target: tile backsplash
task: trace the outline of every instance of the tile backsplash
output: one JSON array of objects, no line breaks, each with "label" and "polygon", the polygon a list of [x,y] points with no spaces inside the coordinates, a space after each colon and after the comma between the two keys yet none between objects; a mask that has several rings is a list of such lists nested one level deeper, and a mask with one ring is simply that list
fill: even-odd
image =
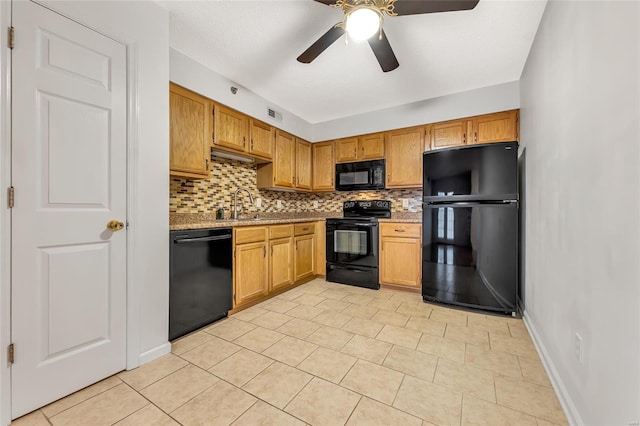
[{"label": "tile backsplash", "polygon": [[[392,200],[392,212],[421,212],[421,189],[399,190],[388,190],[353,192],[305,193],[259,190],[256,183],[257,165],[238,161],[214,158],[210,164],[211,178],[203,180],[194,180],[170,177],[170,213],[214,213],[218,205],[224,206],[226,215],[229,216],[233,206],[233,195],[238,187],[247,188],[255,198],[261,198],[261,208],[251,204],[246,192],[240,192],[238,198],[239,211],[247,213],[262,212],[274,213],[279,212],[285,213],[310,211],[331,212],[342,212],[342,201],[353,199],[385,199]],[[402,199],[408,199],[408,208],[402,207]],[[313,207],[313,201],[318,201],[318,208]],[[276,206],[279,200],[282,207]]]}]

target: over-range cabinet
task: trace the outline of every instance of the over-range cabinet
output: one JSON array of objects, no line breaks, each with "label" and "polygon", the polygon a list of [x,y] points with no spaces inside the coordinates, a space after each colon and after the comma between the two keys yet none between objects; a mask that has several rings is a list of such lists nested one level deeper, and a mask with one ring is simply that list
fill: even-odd
[{"label": "over-range cabinet", "polygon": [[505,313],[515,313],[518,276],[518,202],[517,159],[518,146],[516,142],[507,142],[469,146],[425,152],[423,156],[423,199],[422,294],[424,300],[432,301]]}]

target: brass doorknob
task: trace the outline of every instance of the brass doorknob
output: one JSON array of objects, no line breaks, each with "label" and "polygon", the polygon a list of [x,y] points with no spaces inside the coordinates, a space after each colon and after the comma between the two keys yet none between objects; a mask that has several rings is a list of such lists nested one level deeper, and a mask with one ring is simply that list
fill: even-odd
[{"label": "brass doorknob", "polygon": [[124,228],[124,223],[120,221],[114,220],[112,220],[107,223],[107,227],[110,231],[115,232],[120,230]]}]

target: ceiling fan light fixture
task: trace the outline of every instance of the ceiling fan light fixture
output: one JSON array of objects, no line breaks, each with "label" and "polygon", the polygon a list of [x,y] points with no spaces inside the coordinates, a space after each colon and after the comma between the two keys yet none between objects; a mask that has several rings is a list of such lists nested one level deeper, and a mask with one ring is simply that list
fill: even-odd
[{"label": "ceiling fan light fixture", "polygon": [[345,29],[351,39],[355,41],[363,41],[368,39],[380,31],[382,24],[383,17],[378,9],[367,5],[353,8],[345,16]]}]

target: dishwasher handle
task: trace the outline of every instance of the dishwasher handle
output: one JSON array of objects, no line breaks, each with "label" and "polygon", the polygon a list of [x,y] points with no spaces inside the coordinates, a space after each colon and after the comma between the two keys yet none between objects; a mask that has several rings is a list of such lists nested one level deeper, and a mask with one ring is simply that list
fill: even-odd
[{"label": "dishwasher handle", "polygon": [[179,244],[189,243],[194,242],[203,242],[223,240],[231,239],[233,235],[229,234],[228,235],[214,236],[204,237],[190,238],[178,239],[174,240],[174,243]]}]

